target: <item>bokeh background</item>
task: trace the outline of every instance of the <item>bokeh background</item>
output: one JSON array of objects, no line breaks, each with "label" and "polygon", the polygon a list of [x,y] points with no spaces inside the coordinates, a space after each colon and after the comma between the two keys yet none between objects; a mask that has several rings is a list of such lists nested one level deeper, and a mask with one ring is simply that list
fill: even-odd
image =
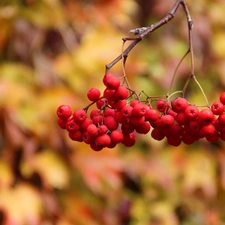
[{"label": "bokeh background", "polygon": [[[190,146],[183,144],[176,148],[167,145],[166,141],[157,142],[152,139],[150,134],[138,136],[136,146],[127,149],[121,145],[113,149],[106,149],[96,153],[84,144],[71,141],[65,132],[57,126],[56,108],[62,104],[70,104],[73,110],[85,107],[88,103],[86,93],[92,86],[103,90],[102,78],[105,72],[105,66],[121,53],[123,37],[131,37],[130,29],[150,25],[164,17],[170,10],[176,0],[9,0],[0,0],[0,224],[9,225],[178,225],[225,225],[225,145],[221,140],[213,144],[203,140]],[[188,48],[187,29],[186,18],[180,6],[174,19],[153,33],[140,43],[131,51],[126,64],[126,73],[132,88],[138,92],[143,91],[149,95],[161,95],[166,94],[176,65]],[[225,92],[225,0],[201,0],[195,1],[187,0],[194,24],[193,39],[195,59],[195,73],[207,96],[210,103],[218,100],[220,93]],[[181,90],[190,72],[190,60],[188,56],[181,65],[173,90]],[[186,97],[192,104],[205,104],[204,98],[195,83],[191,82],[187,90]],[[110,71],[118,76],[122,76],[122,66],[120,61]]]}]

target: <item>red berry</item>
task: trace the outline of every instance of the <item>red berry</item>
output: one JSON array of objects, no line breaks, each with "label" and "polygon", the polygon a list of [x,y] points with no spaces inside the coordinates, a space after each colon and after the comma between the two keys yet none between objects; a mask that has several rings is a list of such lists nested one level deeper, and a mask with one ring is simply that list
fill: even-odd
[{"label": "red berry", "polygon": [[160,141],[164,139],[165,135],[164,134],[160,129],[156,128],[154,128],[151,133],[151,137],[156,140]]},{"label": "red berry", "polygon": [[107,88],[106,88],[103,93],[103,95],[108,101],[112,101],[116,100],[117,96],[115,94],[115,90],[114,90]]},{"label": "red berry", "polygon": [[147,110],[148,109],[146,105],[142,103],[137,103],[133,108],[133,115],[139,117],[144,116]]},{"label": "red berry", "polygon": [[130,106],[134,107],[136,104],[140,103],[140,101],[138,100],[134,100],[130,102]]},{"label": "red berry", "polygon": [[90,146],[92,149],[92,150],[96,151],[100,151],[104,148],[102,146],[98,146],[94,143],[91,143]]},{"label": "red berry", "polygon": [[88,91],[87,96],[90,101],[97,101],[99,98],[101,94],[99,89],[95,88],[92,88]]},{"label": "red berry", "polygon": [[177,137],[173,137],[172,135],[170,136],[168,136],[167,139],[167,143],[172,146],[178,147],[181,143],[181,139]]},{"label": "red berry", "polygon": [[115,119],[114,117],[110,116],[107,117],[103,119],[103,123],[108,127],[108,129],[112,131],[117,129],[118,125],[118,123]]},{"label": "red berry", "polygon": [[106,98],[103,98],[99,99],[96,103],[96,105],[98,109],[102,109],[107,106],[108,100]]},{"label": "red berry", "polygon": [[206,136],[207,141],[212,142],[216,142],[220,137],[220,136],[219,132],[215,131],[212,135],[208,136]]},{"label": "red berry", "polygon": [[116,143],[116,144],[121,142],[122,141],[123,141],[124,136],[122,132],[118,130],[114,130],[113,132],[112,130],[111,136],[110,134],[111,140],[112,143]]},{"label": "red berry", "polygon": [[122,132],[125,134],[129,134],[133,132],[135,128],[134,127],[132,124],[128,123],[123,123],[121,127]]},{"label": "red berry", "polygon": [[219,115],[223,113],[224,111],[224,105],[220,102],[216,102],[212,104],[211,108],[212,112],[216,115]]},{"label": "red berry", "polygon": [[77,130],[79,131],[73,132],[69,132],[69,136],[72,140],[80,142],[84,141],[83,140],[82,135],[83,135],[81,131]]},{"label": "red berry", "polygon": [[116,90],[114,89],[116,89],[120,86],[120,82],[119,77],[118,79],[115,75],[111,74],[106,74],[103,79],[103,82],[107,88],[108,87],[110,89]]},{"label": "red berry", "polygon": [[180,112],[184,112],[185,110],[188,106],[188,101],[184,98],[179,97],[173,101],[172,108],[175,112],[179,113]]},{"label": "red berry", "polygon": [[131,134],[124,135],[123,142],[122,140],[123,145],[127,147],[131,147],[135,144],[136,140],[134,133],[129,133]]},{"label": "red berry", "polygon": [[115,91],[115,96],[116,94],[117,98],[123,100],[128,98],[129,94],[129,93],[128,89],[124,86],[119,86]]},{"label": "red berry", "polygon": [[124,106],[121,110],[122,117],[123,116],[126,118],[128,118],[132,116],[133,107],[132,107],[128,105],[126,106]]},{"label": "red berry", "polygon": [[138,125],[135,129],[137,133],[142,134],[147,134],[150,130],[150,126],[149,122],[145,122],[139,126]]},{"label": "red berry", "polygon": [[121,110],[126,104],[126,100],[125,99],[123,100],[118,100],[114,101],[112,105],[113,107],[114,108],[118,110]]},{"label": "red berry", "polygon": [[197,118],[197,117],[199,113],[199,111],[197,107],[193,105],[188,105],[190,106],[187,106],[185,110],[185,114],[188,120],[192,120],[196,118]]},{"label": "red berry", "polygon": [[109,128],[105,125],[103,124],[99,126],[98,129],[98,133],[101,134],[107,133],[108,129]]},{"label": "red berry", "polygon": [[64,120],[68,119],[72,114],[72,110],[70,106],[66,105],[60,105],[57,109],[57,111],[56,112],[58,117]]},{"label": "red berry", "polygon": [[110,145],[111,140],[109,136],[110,135],[104,134],[100,134],[102,135],[97,136],[95,140],[95,143],[97,146],[106,147]]},{"label": "red berry", "polygon": [[164,128],[168,128],[174,124],[174,117],[170,115],[165,115],[161,117],[161,123],[163,127]]},{"label": "red berry", "polygon": [[73,115],[73,118],[75,122],[80,123],[84,121],[87,117],[86,111],[85,111],[81,109],[80,110],[76,110]]},{"label": "red berry", "polygon": [[145,114],[145,119],[150,122],[154,122],[160,118],[159,115],[158,111],[154,109],[148,109]]},{"label": "red berry", "polygon": [[212,111],[208,109],[204,109],[200,111],[198,115],[198,120],[202,125],[206,125],[212,123],[214,119],[214,115]]},{"label": "red berry", "polygon": [[98,134],[98,128],[95,124],[91,124],[87,127],[87,131],[91,136],[96,137]]},{"label": "red berry", "polygon": [[220,124],[224,126],[225,126],[225,113],[221,114],[218,118],[219,125]]},{"label": "red berry", "polygon": [[94,142],[94,140],[93,136],[89,135],[91,134],[87,132],[84,132],[82,136],[83,141],[87,144],[90,144]]},{"label": "red berry", "polygon": [[76,121],[72,120],[68,120],[66,123],[66,128],[68,132],[74,132],[78,130],[79,129],[79,125],[74,122]]},{"label": "red berry", "polygon": [[91,124],[93,124],[93,121],[89,118],[87,117],[80,125],[79,123],[80,129],[80,130],[84,132],[85,131],[86,131],[88,126]]},{"label": "red berry", "polygon": [[185,125],[188,124],[188,120],[186,116],[185,112],[180,112],[176,115],[175,119],[177,123],[181,125]]},{"label": "red berry", "polygon": [[201,132],[202,132],[204,136],[209,136],[213,135],[215,131],[215,127],[211,124],[208,124],[206,125],[201,128]]},{"label": "red berry", "polygon": [[163,100],[158,100],[156,106],[157,110],[160,112],[166,112],[167,110],[167,108],[168,110],[170,106],[168,102]]},{"label": "red berry", "polygon": [[106,108],[104,112],[104,117],[111,116],[113,116],[114,118],[115,114],[115,109],[110,108]]},{"label": "red berry", "polygon": [[220,96],[220,102],[225,105],[225,92],[223,92]]}]

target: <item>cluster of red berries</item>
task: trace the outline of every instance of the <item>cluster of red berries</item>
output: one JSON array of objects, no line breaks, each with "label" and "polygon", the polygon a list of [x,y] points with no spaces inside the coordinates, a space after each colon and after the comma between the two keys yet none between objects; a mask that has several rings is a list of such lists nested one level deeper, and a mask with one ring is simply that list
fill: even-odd
[{"label": "cluster of red berries", "polygon": [[[219,138],[225,141],[225,92],[220,95],[220,101],[213,103],[211,109],[207,108],[200,110],[194,105],[190,105],[185,98],[178,97],[170,102],[166,100],[157,100],[155,110],[148,101],[141,101],[137,99],[131,101],[132,91],[127,87],[122,85],[119,78],[112,74],[106,74],[103,79],[105,87],[102,96],[99,89],[93,88],[88,91],[87,96],[91,103],[86,108],[76,110],[74,113],[69,105],[60,105],[57,110],[58,120],[58,125],[63,129],[67,130],[70,138],[75,141],[84,142],[89,145],[94,151],[99,151],[106,147],[111,148],[115,147],[118,143],[122,143],[125,147],[130,147],[134,145],[136,141],[135,137],[135,133],[146,134],[151,130],[151,137],[159,141],[166,138],[168,143],[173,146],[179,146],[182,142],[186,144],[191,144],[200,139],[205,138],[210,142],[216,142]],[[88,108],[93,105],[97,107],[91,110],[89,115],[87,114]]]}]

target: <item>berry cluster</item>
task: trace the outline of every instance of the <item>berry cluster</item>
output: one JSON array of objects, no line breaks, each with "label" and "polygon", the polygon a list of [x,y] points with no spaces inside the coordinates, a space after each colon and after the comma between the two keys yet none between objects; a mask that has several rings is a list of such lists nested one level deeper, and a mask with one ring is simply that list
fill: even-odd
[{"label": "berry cluster", "polygon": [[[89,145],[94,151],[99,151],[106,147],[111,148],[115,147],[118,143],[122,143],[125,147],[132,147],[135,143],[135,133],[146,134],[151,130],[151,137],[159,141],[166,138],[168,143],[173,146],[179,146],[182,142],[186,144],[191,144],[200,139],[205,138],[210,142],[214,142],[220,139],[225,140],[225,115],[224,111],[225,107],[225,92],[220,95],[220,101],[213,103],[211,109],[207,108],[200,110],[194,105],[190,105],[185,98],[178,97],[170,102],[167,100],[157,100],[155,110],[150,102],[146,100],[142,102],[136,95],[136,99],[131,99],[135,93],[121,83],[119,78],[112,74],[106,74],[103,79],[105,87],[103,94],[101,95],[100,90],[96,88],[91,88],[86,95],[91,102],[86,108],[77,110],[73,113],[70,106],[64,105],[59,106],[57,110],[58,120],[58,125],[63,129],[67,130],[70,138],[75,141],[84,142]],[[97,108],[91,110],[89,116],[87,113],[89,107],[95,105]]]}]

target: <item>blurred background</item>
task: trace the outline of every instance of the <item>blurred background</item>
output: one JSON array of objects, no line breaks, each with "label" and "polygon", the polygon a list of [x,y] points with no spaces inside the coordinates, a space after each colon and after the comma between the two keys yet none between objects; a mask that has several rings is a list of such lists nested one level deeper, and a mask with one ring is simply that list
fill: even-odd
[{"label": "blurred background", "polygon": [[[225,145],[221,140],[213,144],[202,140],[190,146],[183,144],[176,148],[167,145],[166,141],[157,142],[152,139],[150,134],[138,136],[136,145],[129,149],[122,146],[97,152],[90,149],[88,145],[71,141],[65,132],[57,126],[56,108],[62,104],[69,104],[74,110],[84,108],[88,103],[86,93],[92,86],[103,90],[102,78],[105,72],[105,65],[109,63],[122,52],[122,37],[133,37],[129,30],[139,27],[151,25],[165,16],[174,4],[174,0],[30,0],[0,0],[0,224],[9,225],[178,225],[225,225]],[[167,93],[175,67],[188,48],[187,22],[180,6],[174,19],[153,33],[140,43],[130,52],[126,65],[126,73],[132,88],[138,92],[143,91],[149,95],[162,95]],[[225,92],[225,22],[224,18],[225,4],[224,0],[200,0],[196,1],[186,0],[194,23],[193,39],[195,59],[195,73],[211,104],[219,98],[220,93]],[[190,59],[188,55],[181,66],[172,91],[181,90],[190,72]],[[194,104],[205,104],[205,100],[195,83],[191,82],[187,90],[187,99]],[[118,76],[122,76],[122,66],[120,61],[110,71]]]}]

